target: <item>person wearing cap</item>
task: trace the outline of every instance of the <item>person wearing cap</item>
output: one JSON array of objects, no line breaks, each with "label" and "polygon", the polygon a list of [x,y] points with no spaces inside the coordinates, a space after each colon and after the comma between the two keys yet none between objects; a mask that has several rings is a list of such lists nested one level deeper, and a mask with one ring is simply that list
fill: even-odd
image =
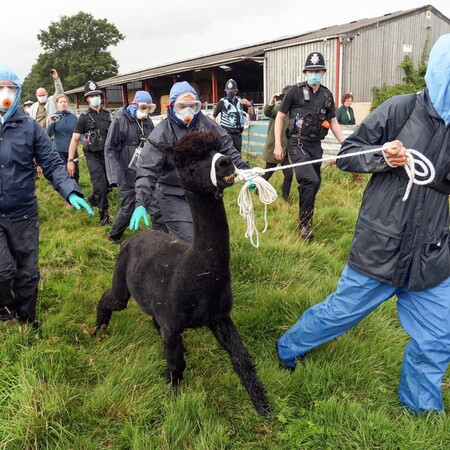
[{"label": "person wearing cap", "polygon": [[19,101],[21,94],[21,82],[15,73],[7,65],[0,65],[0,180],[2,188],[0,195],[0,321],[7,321],[16,319],[24,323],[31,323],[35,326],[39,279],[38,258],[39,234],[38,205],[35,189],[35,178],[34,159],[43,169],[44,175],[51,183],[57,192],[77,209],[84,208],[90,215],[94,213],[83,199],[83,195],[77,183],[69,177],[64,165],[53,148],[53,143],[42,127],[19,107]]},{"label": "person wearing cap", "polygon": [[[141,90],[135,93],[133,101],[117,111],[109,129],[105,145],[105,158],[108,181],[110,186],[118,186],[121,204],[107,239],[114,243],[119,243],[125,230],[129,225],[132,214],[135,208],[135,192],[136,164],[143,147],[154,126],[150,114],[154,112],[156,106],[153,102],[151,95],[146,91]],[[149,210],[152,219],[153,229],[165,230],[165,226],[158,221],[158,211]]]},{"label": "person wearing cap", "polygon": [[[303,71],[307,81],[298,83],[290,88],[282,102],[275,121],[275,138],[274,155],[279,160],[283,160],[283,149],[281,137],[285,118],[289,113],[289,125],[287,130],[288,140],[287,148],[291,164],[300,163],[322,158],[323,153],[321,142],[325,137],[330,129],[341,144],[344,140],[344,136],[335,115],[335,106],[332,93],[320,83],[326,71],[324,56],[318,52],[312,52],[306,59]],[[321,162],[313,165],[309,164],[293,168],[298,182],[299,202],[299,232],[302,239],[311,239],[315,236],[312,227],[315,203],[315,199],[321,183]]]},{"label": "person wearing cap", "polygon": [[130,222],[130,229],[137,230],[141,219],[149,226],[146,210],[156,199],[161,209],[162,219],[167,228],[169,233],[189,243],[193,240],[193,222],[191,212],[178,176],[178,172],[172,159],[165,150],[188,133],[195,131],[206,131],[213,130],[220,136],[222,143],[221,153],[230,156],[235,166],[242,169],[249,169],[248,163],[241,159],[240,153],[234,148],[233,143],[228,134],[215,122],[201,113],[201,103],[195,90],[187,81],[174,83],[169,94],[170,101],[167,118],[158,124],[152,132],[144,146],[137,164],[136,185],[136,207]]},{"label": "person wearing cap", "polygon": [[104,149],[109,127],[111,123],[111,116],[109,111],[102,107],[102,91],[96,82],[90,80],[85,84],[84,91],[84,97],[89,106],[89,108],[79,116],[73,133],[69,147],[67,166],[67,170],[70,176],[74,176],[76,168],[74,159],[76,158],[77,148],[82,136],[83,138],[83,151],[87,164],[93,189],[93,193],[88,199],[92,206],[98,206],[100,213],[100,222],[101,226],[105,226],[110,223],[110,218],[108,208],[108,199],[109,187],[106,173]]},{"label": "person wearing cap", "polygon": [[[279,109],[282,100],[291,86],[288,85],[283,88],[281,92],[273,95],[269,103],[264,105],[263,110],[263,114],[270,119],[267,134],[267,136],[261,157],[266,163],[266,169],[270,169],[276,167],[281,163],[281,166],[285,166],[290,164],[289,158],[286,150],[287,144],[287,139],[285,132],[289,124],[288,115],[285,119],[281,137],[284,155],[283,159],[281,161],[275,158],[273,153],[274,149],[274,129],[275,119]],[[290,198],[290,193],[293,177],[293,168],[286,169],[283,169],[282,198],[288,202]],[[274,173],[274,171],[266,172],[262,177],[268,181]]]},{"label": "person wearing cap", "polygon": [[244,113],[251,113],[253,112],[248,110],[253,107],[249,100],[238,97],[237,94],[238,89],[236,81],[230,78],[225,85],[226,96],[220,99],[215,108],[212,115],[215,120],[220,113],[220,124],[230,136],[236,149],[240,154],[242,147],[242,134],[247,117]]},{"label": "person wearing cap", "polygon": [[23,104],[23,108],[26,114],[29,115],[30,115],[31,107],[32,106],[34,102],[32,100],[28,99],[26,100],[25,100]]},{"label": "person wearing cap", "polygon": [[[390,98],[373,111],[345,141],[338,155],[352,154],[372,149],[377,151],[359,156],[339,159],[336,164],[341,170],[360,173],[372,173],[364,194],[348,259],[336,289],[326,300],[313,306],[304,312],[299,320],[277,342],[278,355],[284,365],[292,368],[312,349],[339,336],[359,322],[384,302],[395,296],[399,322],[409,337],[404,354],[398,391],[400,402],[413,413],[443,411],[442,384],[450,359],[450,248],[449,244],[450,144],[450,33],[437,39],[430,53],[425,77],[426,87],[417,94],[400,95]],[[427,185],[414,184],[407,200],[401,201],[409,181],[404,168],[407,161],[406,148],[413,149],[427,157],[436,169],[434,183]],[[329,348],[329,354],[332,359],[334,351]],[[387,148],[381,149],[388,142]]]},{"label": "person wearing cap", "polygon": [[51,115],[57,112],[57,107],[55,97],[57,95],[64,94],[64,89],[57,70],[53,68],[49,72],[54,81],[55,91],[54,95],[50,95],[44,87],[39,87],[36,91],[36,96],[37,100],[31,107],[30,116],[40,124],[42,128],[46,129]]}]

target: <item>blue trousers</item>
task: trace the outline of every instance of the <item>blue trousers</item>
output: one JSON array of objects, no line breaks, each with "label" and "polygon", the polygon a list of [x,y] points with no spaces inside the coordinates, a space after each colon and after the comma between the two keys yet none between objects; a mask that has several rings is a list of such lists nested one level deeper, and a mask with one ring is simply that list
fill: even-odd
[{"label": "blue trousers", "polygon": [[409,292],[406,286],[396,288],[368,277],[354,270],[347,265],[344,269],[335,292],[328,296],[326,300],[306,310],[294,326],[281,336],[277,343],[280,359],[288,366],[295,367],[297,358],[312,349],[342,334],[364,318],[382,303],[392,297],[397,295],[397,310],[400,323],[404,330],[411,338],[405,349],[399,384],[399,398],[404,405],[414,412],[443,411],[441,383],[450,360],[450,278],[435,287],[418,292]]}]

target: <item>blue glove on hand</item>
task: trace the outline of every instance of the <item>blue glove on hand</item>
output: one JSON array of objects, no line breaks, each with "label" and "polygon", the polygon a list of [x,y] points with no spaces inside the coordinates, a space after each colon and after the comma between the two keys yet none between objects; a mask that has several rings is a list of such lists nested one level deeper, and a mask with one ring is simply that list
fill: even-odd
[{"label": "blue glove on hand", "polygon": [[130,221],[129,229],[132,230],[138,230],[141,219],[144,219],[144,222],[147,227],[149,227],[149,222],[146,210],[144,206],[140,206],[136,208],[135,208]]},{"label": "blue glove on hand", "polygon": [[80,210],[80,208],[84,208],[88,213],[90,215],[94,215],[94,213],[87,202],[76,194],[75,193],[71,193],[68,197],[68,202],[78,210]]}]

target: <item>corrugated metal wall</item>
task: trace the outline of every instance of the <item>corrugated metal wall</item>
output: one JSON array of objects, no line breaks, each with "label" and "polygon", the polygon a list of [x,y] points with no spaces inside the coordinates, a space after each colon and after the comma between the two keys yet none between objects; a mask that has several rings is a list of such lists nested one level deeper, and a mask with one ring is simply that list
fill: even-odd
[{"label": "corrugated metal wall", "polygon": [[323,54],[328,69],[323,80],[323,84],[329,88],[334,94],[335,78],[336,56],[336,39],[327,39],[329,40],[289,47],[266,52],[267,61],[266,66],[266,75],[267,85],[265,88],[265,102],[269,101],[273,94],[281,91],[284,86],[296,84],[298,76],[303,81],[304,77],[303,70],[307,56],[312,52],[317,51]]},{"label": "corrugated metal wall", "polygon": [[[372,87],[401,83],[405,74],[399,66],[405,55],[410,54],[416,66],[421,59],[427,36],[430,41],[429,50],[440,35],[450,32],[450,25],[432,12],[424,11],[419,13],[409,16],[362,31],[358,34],[342,36],[342,75],[340,87],[340,93],[351,91],[356,102],[371,102],[373,98]],[[323,54],[326,60],[328,70],[323,80],[323,84],[329,88],[335,96],[337,92],[336,81],[336,68],[338,43],[336,38],[326,40],[266,52],[267,61],[266,68],[266,101],[275,93],[280,91],[283,86],[295,83],[298,76],[303,77],[302,70],[307,55],[316,50]],[[404,44],[411,46],[412,52],[404,53]],[[338,106],[341,99],[335,99]]]},{"label": "corrugated metal wall", "polygon": [[[399,66],[405,55],[411,55],[416,67],[422,57],[427,37],[429,38],[428,52],[439,36],[450,32],[450,25],[431,12],[425,11],[419,14],[412,15],[396,21],[362,32],[349,42],[344,38],[342,45],[343,64],[342,69],[342,92],[350,91],[355,95],[354,101],[370,102],[373,98],[373,86],[381,87],[385,84],[390,85],[402,83],[405,72]],[[412,53],[404,52],[404,45],[411,46]]]}]

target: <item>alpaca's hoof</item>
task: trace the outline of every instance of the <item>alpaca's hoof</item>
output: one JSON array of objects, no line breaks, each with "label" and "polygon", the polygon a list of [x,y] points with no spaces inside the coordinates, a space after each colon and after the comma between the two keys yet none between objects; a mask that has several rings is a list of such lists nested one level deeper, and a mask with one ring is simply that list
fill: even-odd
[{"label": "alpaca's hoof", "polygon": [[265,418],[269,417],[271,412],[270,413],[270,408],[267,406],[261,406],[257,408],[257,413],[258,411],[259,415]]},{"label": "alpaca's hoof", "polygon": [[180,385],[183,378],[183,371],[179,371],[175,370],[177,371],[168,371],[167,376],[167,381],[170,387],[172,388],[176,388]]},{"label": "alpaca's hoof", "polygon": [[94,330],[92,334],[92,337],[98,337],[102,335],[106,334],[107,329],[107,325],[105,324],[101,324],[103,325],[97,325]]}]

